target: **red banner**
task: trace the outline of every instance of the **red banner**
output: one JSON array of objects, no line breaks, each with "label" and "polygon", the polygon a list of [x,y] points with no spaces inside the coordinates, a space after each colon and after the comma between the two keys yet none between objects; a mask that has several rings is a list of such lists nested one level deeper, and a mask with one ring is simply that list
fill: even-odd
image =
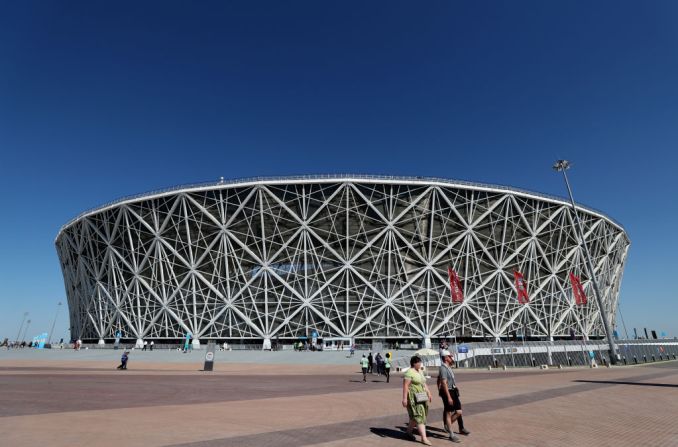
[{"label": "red banner", "polygon": [[514,275],[515,285],[517,293],[518,303],[525,304],[529,303],[529,296],[527,290],[526,284],[523,276],[521,272],[514,271]]},{"label": "red banner", "polygon": [[572,285],[575,302],[578,305],[583,305],[587,304],[587,298],[585,292],[581,283],[580,279],[572,273],[569,273],[570,279]]},{"label": "red banner", "polygon": [[450,283],[452,303],[462,303],[464,298],[463,295],[463,291],[461,285],[460,280],[456,272],[450,267],[448,267],[448,274]]}]

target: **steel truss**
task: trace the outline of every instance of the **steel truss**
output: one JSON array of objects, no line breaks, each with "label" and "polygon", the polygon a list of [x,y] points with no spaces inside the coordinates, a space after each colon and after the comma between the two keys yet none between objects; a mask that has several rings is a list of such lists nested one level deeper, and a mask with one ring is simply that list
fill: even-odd
[{"label": "steel truss", "polygon": [[[178,339],[190,331],[196,339],[295,339],[315,331],[322,337],[348,337],[354,339],[428,339],[436,337],[496,338],[524,334],[535,337],[568,337],[571,331],[591,337],[604,335],[599,310],[592,299],[586,306],[575,306],[568,272],[581,276],[588,297],[593,297],[582,251],[574,231],[571,209],[567,202],[521,191],[426,180],[319,178],[288,181],[258,181],[187,189],[128,200],[87,213],[63,228],[56,241],[69,304],[72,335],[85,339],[112,339],[119,330],[128,338]],[[582,208],[579,212],[604,297],[604,310],[613,322],[629,241],[622,227],[597,212]],[[451,303],[447,269],[449,265],[460,275],[465,298],[463,304]],[[518,304],[512,271],[523,272],[530,297],[529,305]]]}]

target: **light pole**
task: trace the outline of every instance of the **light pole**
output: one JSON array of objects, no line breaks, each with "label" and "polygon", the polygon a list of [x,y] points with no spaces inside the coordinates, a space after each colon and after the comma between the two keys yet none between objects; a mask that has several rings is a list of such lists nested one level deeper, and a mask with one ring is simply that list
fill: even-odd
[{"label": "light pole", "polygon": [[48,339],[48,343],[50,344],[51,347],[51,336],[52,336],[55,325],[59,311],[60,307],[63,304],[61,303],[63,302],[59,301],[57,307],[57,308],[53,322],[52,326],[51,327]]},{"label": "light pole", "polygon": [[585,255],[586,263],[593,286],[596,300],[604,327],[610,350],[610,364],[617,364],[617,350],[612,335],[607,315],[604,309],[601,295],[588,248],[586,242],[581,222],[579,218],[576,206],[568,179],[565,171],[571,167],[570,163],[566,160],[559,160],[553,165],[553,169],[563,173],[564,178],[572,206],[576,227],[575,229],[579,236]]},{"label": "light pole", "polygon": [[29,318],[26,323],[26,328],[25,326],[23,337],[22,335],[22,340],[23,342],[23,338],[24,339],[31,322],[31,321]]},{"label": "light pole", "polygon": [[28,316],[29,312],[24,312],[22,321],[18,332],[16,341],[18,342],[20,338],[22,329],[27,316]]}]

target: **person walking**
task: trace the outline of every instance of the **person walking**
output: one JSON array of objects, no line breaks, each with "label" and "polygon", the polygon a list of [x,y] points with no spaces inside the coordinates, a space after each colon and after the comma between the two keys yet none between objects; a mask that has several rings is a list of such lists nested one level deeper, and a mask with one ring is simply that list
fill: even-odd
[{"label": "person walking", "polygon": [[380,375],[382,375],[382,365],[383,359],[380,353],[377,353],[376,357],[375,358],[377,374]]},{"label": "person walking", "polygon": [[146,340],[144,340],[143,345],[142,351],[146,351],[148,346],[148,341]]},{"label": "person walking", "polygon": [[371,352],[370,351],[367,357],[368,363],[368,373],[373,373],[373,357]]},{"label": "person walking", "polygon": [[121,358],[121,364],[116,368],[120,370],[125,370],[127,369],[128,357],[129,352],[128,351],[124,351]]},{"label": "person walking", "polygon": [[451,351],[445,350],[441,353],[443,361],[439,369],[438,382],[439,394],[443,403],[443,418],[445,429],[448,432],[450,440],[454,442],[460,442],[459,438],[452,430],[452,426],[455,420],[458,422],[459,429],[459,433],[465,435],[469,435],[470,431],[465,428],[462,416],[462,409],[453,369],[454,361]]},{"label": "person walking", "polygon": [[391,359],[390,353],[386,353],[384,363],[384,373],[386,377],[386,383],[390,383],[390,379]]},{"label": "person walking", "polygon": [[150,344],[150,351],[153,351],[154,345],[154,341],[151,341]]},{"label": "person walking", "polygon": [[355,353],[355,344],[351,344],[350,349],[350,357],[353,357]]},{"label": "person walking", "polygon": [[410,360],[411,367],[404,373],[403,383],[402,404],[408,411],[409,421],[406,433],[407,439],[414,440],[413,430],[416,426],[421,437],[421,443],[425,445],[431,445],[426,434],[426,423],[428,412],[428,405],[431,401],[432,397],[431,393],[426,383],[426,379],[423,373],[421,358],[415,355]]},{"label": "person walking", "polygon": [[363,355],[360,361],[363,377],[363,382],[366,382],[366,376],[368,372],[368,367],[369,361],[364,354]]}]

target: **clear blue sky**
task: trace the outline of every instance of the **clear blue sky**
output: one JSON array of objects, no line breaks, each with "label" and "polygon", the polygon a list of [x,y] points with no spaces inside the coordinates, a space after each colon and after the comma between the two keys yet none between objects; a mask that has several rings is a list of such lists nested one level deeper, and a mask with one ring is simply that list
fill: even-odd
[{"label": "clear blue sky", "polygon": [[[58,302],[66,297],[53,241],[60,227],[80,212],[122,196],[178,184],[246,176],[321,173],[364,173],[445,177],[509,185],[564,196],[562,177],[550,170],[554,159],[567,158],[576,165],[570,172],[576,200],[606,212],[625,226],[632,242],[620,296],[627,327],[647,327],[678,336],[677,257],[678,190],[675,171],[678,164],[678,3],[671,1],[636,2],[540,1],[510,2],[300,2],[1,2],[0,12],[0,337],[16,337],[23,312],[30,311],[30,335],[49,330]],[[62,307],[54,337],[66,336],[67,314]]]}]

